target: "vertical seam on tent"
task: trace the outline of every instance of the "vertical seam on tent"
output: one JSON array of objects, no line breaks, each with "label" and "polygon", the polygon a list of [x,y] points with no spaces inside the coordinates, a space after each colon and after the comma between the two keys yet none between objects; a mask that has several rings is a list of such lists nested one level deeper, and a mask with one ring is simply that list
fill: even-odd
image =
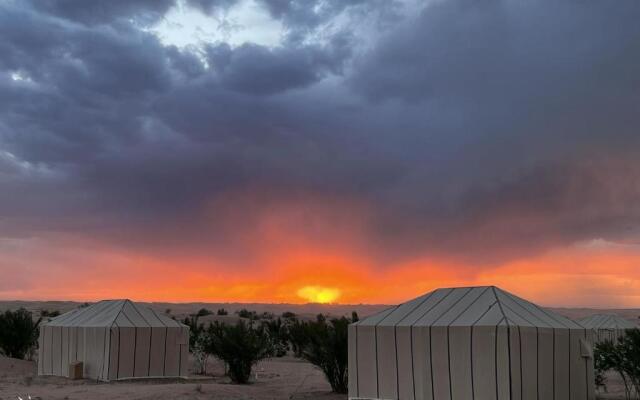
[{"label": "vertical seam on tent", "polygon": [[540,336],[539,329],[536,325],[535,330],[536,328],[536,387],[537,399],[540,400]]},{"label": "vertical seam on tent", "polygon": [[520,399],[523,400],[523,371],[522,364],[523,366],[522,353],[522,343],[521,328],[522,327],[518,326],[519,347],[519,357],[520,377]]},{"label": "vertical seam on tent", "polygon": [[449,326],[446,327],[447,337],[447,350],[448,362],[449,384],[449,398],[453,400],[452,387],[452,382],[451,363],[450,342],[450,330]]},{"label": "vertical seam on tent", "polygon": [[470,328],[470,359],[471,379],[472,399],[475,399],[475,395],[474,376],[474,363],[473,352],[474,328],[472,325]]},{"label": "vertical seam on tent", "polygon": [[150,366],[151,364],[152,343],[153,333],[153,327],[150,327],[150,339],[149,344],[148,363],[148,367],[147,372],[148,370],[148,376],[151,376]]},{"label": "vertical seam on tent", "polygon": [[136,366],[137,342],[137,328],[138,327],[134,326],[134,342],[133,361],[133,377],[137,376],[136,375]]},{"label": "vertical seam on tent", "polygon": [[552,353],[553,357],[552,359],[553,385],[553,400],[557,399],[556,398],[556,375],[555,366],[556,362],[555,343],[555,328],[553,328],[552,331],[552,344],[553,348]]},{"label": "vertical seam on tent", "polygon": [[[498,323],[495,327],[494,350],[494,368],[495,380],[496,400],[499,400],[499,390],[498,369],[498,333],[499,325]],[[508,399],[511,400],[513,399]]]},{"label": "vertical seam on tent", "polygon": [[373,328],[374,332],[375,353],[375,358],[376,378],[376,393],[378,398],[380,397],[379,392],[379,378],[378,357],[378,351],[377,332],[377,328],[374,324]]},{"label": "vertical seam on tent", "polygon": [[60,333],[60,373],[63,377],[64,376],[63,361],[63,356],[62,352],[63,344],[63,336],[62,331],[63,333],[63,327],[59,327]]},{"label": "vertical seam on tent", "polygon": [[[150,371],[151,349],[152,332],[153,328],[149,322],[133,303],[132,302],[132,307],[134,310],[142,319],[149,327],[150,332],[150,336],[148,356],[148,363],[147,376],[151,376]],[[134,377],[135,375],[135,352],[134,354]],[[180,361],[181,359],[181,346],[179,346],[180,356]],[[136,329],[136,342],[137,340],[137,327]]]},{"label": "vertical seam on tent", "polygon": [[51,339],[51,343],[50,360],[50,366],[51,374],[54,375],[53,364],[53,348],[54,350],[53,341],[53,331],[52,327],[49,327],[50,335]]},{"label": "vertical seam on tent", "polygon": [[395,356],[395,362],[396,382],[396,396],[399,400],[400,395],[399,394],[399,376],[398,355],[397,334],[397,326],[394,326],[394,336]]},{"label": "vertical seam on tent", "polygon": [[163,376],[166,376],[166,361],[167,345],[168,327],[165,327],[164,349],[163,366]]},{"label": "vertical seam on tent", "polygon": [[118,329],[117,328],[118,336],[118,356],[117,361],[116,376],[116,380],[120,379],[119,378],[119,371],[121,355],[122,346],[121,339],[121,330],[118,324],[114,320],[114,323]]},{"label": "vertical seam on tent", "polygon": [[569,366],[568,380],[569,396],[571,396],[571,359],[572,361],[571,353],[571,349],[572,345],[571,340],[571,330],[568,330],[569,350],[568,364]]},{"label": "vertical seam on tent", "polygon": [[355,362],[356,368],[355,374],[356,378],[356,397],[359,397],[359,377],[358,372],[359,374],[358,347],[358,325],[355,325],[355,352],[356,364]]},{"label": "vertical seam on tent", "polygon": [[[584,357],[585,369],[585,390],[587,394],[588,399],[590,391],[589,389],[588,366],[588,358]],[[583,332],[585,344],[586,345],[587,336],[586,329],[584,329]]]},{"label": "vertical seam on tent", "polygon": [[512,367],[511,343],[511,325],[510,327],[509,322],[507,319],[507,336],[508,364],[509,386],[509,400],[513,400],[513,392]]},{"label": "vertical seam on tent", "polygon": [[413,398],[414,400],[416,399],[416,395],[415,376],[414,359],[413,354],[414,356],[413,345],[413,326],[410,326],[410,347],[411,353],[410,351],[411,357],[411,374],[412,378]]},{"label": "vertical seam on tent", "polygon": [[432,330],[430,325],[429,328],[429,353],[430,361],[429,359],[430,365],[431,384],[432,398],[435,400],[434,377],[433,370],[433,362],[432,347],[433,349],[432,342]]},{"label": "vertical seam on tent", "polygon": [[[104,332],[103,339],[103,356],[100,375],[103,375],[104,373],[104,366],[106,359],[105,355],[106,347],[106,328],[104,328],[103,331]],[[108,368],[107,371],[107,376],[106,380],[108,381]],[[103,378],[104,380],[104,375]]]},{"label": "vertical seam on tent", "polygon": [[111,350],[111,331],[112,327],[107,327],[106,329],[108,330],[109,334],[109,342],[108,357],[107,368],[107,372],[106,376],[108,381],[110,381],[110,370]]}]

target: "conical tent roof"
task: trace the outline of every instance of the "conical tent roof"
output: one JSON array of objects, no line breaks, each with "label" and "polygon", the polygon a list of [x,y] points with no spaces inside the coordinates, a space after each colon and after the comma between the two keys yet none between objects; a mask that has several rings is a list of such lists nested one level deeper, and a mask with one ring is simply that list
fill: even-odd
[{"label": "conical tent roof", "polygon": [[494,286],[483,286],[480,287],[444,288],[435,290],[422,296],[359,321],[356,325],[365,326],[517,326],[574,329],[585,329],[581,325],[567,318],[549,310],[545,309]]},{"label": "conical tent roof", "polygon": [[77,327],[109,327],[113,326],[126,327],[181,327],[186,326],[164,315],[160,314],[148,307],[133,302],[127,299],[119,300],[104,300],[91,305],[87,307],[73,310],[51,320],[43,325],[52,326]]},{"label": "conical tent roof", "polygon": [[596,314],[589,317],[579,320],[580,324],[588,328],[595,329],[633,329],[638,327],[628,320],[612,314]]}]

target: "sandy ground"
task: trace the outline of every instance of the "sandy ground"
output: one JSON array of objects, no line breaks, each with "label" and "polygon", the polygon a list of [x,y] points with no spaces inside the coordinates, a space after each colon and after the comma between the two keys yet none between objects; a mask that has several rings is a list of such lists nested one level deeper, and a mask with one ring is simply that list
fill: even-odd
[{"label": "sandy ground", "polygon": [[146,399],[218,399],[269,400],[294,399],[346,400],[347,396],[332,393],[321,372],[308,363],[289,357],[280,358],[261,362],[256,366],[257,375],[249,385],[234,385],[224,376],[221,364],[214,360],[210,361],[207,367],[209,376],[194,376],[187,380],[140,380],[109,383],[100,383],[88,380],[73,381],[65,378],[36,376],[36,366],[34,362],[18,360],[0,357],[0,400],[15,400],[20,396],[25,399],[29,394],[32,398],[51,399],[94,399],[98,400],[117,399],[127,400]]},{"label": "sandy ground", "polygon": [[[29,395],[34,399],[89,399],[104,400],[173,399],[252,400],[297,400],[308,399],[331,400],[346,400],[347,396],[332,393],[321,372],[308,363],[290,357],[286,357],[264,361],[258,364],[255,369],[257,375],[249,385],[234,385],[224,376],[222,364],[215,360],[210,360],[207,367],[207,376],[193,376],[187,380],[135,380],[111,383],[102,383],[89,380],[74,381],[57,377],[37,377],[35,362],[0,357],[0,400],[15,400],[20,396],[25,399]],[[596,398],[604,400],[624,400],[624,389],[621,381],[615,373],[608,373],[607,378],[607,391],[599,390]]]}]

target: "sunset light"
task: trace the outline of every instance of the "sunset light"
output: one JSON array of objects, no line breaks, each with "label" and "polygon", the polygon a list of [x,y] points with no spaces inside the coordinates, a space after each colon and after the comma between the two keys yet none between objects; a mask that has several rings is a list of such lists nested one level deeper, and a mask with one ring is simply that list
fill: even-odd
[{"label": "sunset light", "polygon": [[312,303],[318,303],[323,304],[334,303],[340,296],[340,291],[335,288],[331,288],[316,286],[305,286],[297,291],[298,296]]}]

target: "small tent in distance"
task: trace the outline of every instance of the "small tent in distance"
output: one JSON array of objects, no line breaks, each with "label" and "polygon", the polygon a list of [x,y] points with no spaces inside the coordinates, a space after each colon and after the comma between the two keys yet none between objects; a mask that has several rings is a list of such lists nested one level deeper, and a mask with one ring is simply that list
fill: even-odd
[{"label": "small tent in distance", "polygon": [[145,306],[126,300],[104,300],[89,306],[71,311],[41,325],[39,340],[38,375],[68,376],[70,363],[77,361],[83,362],[83,377],[107,381],[122,379],[149,377],[177,377],[186,376],[188,372],[188,356],[189,328],[182,324]]},{"label": "small tent in distance", "polygon": [[354,399],[440,400],[540,400],[544,399],[591,400],[595,398],[594,376],[591,343],[593,332],[566,318],[495,287],[494,286],[439,289],[360,321],[349,326],[349,398]]},{"label": "small tent in distance", "polygon": [[615,341],[620,337],[624,336],[627,329],[637,329],[638,326],[623,318],[613,314],[596,314],[577,321],[587,328],[594,330],[595,334],[595,342],[601,342],[607,340]]}]

